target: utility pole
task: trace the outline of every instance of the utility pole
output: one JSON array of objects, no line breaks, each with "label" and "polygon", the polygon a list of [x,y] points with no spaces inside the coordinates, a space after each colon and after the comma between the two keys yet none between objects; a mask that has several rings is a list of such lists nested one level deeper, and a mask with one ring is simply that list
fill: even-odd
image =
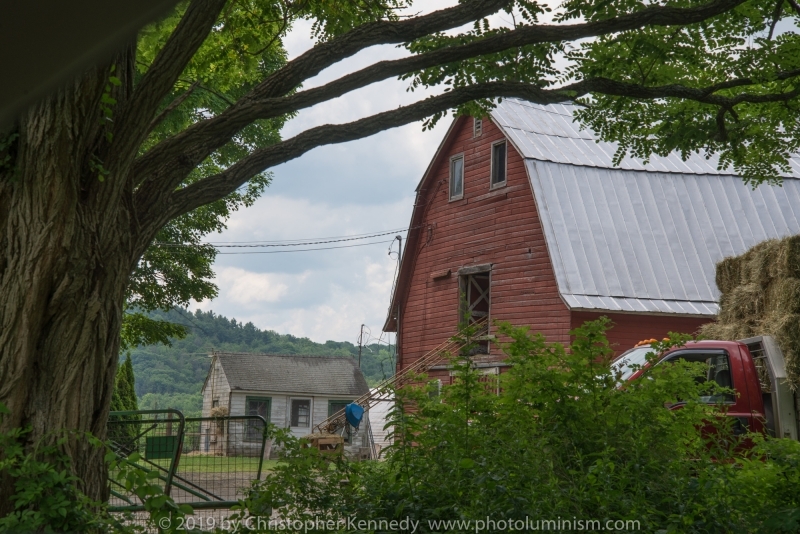
[{"label": "utility pole", "polygon": [[358,364],[359,370],[361,366],[362,344],[364,324],[362,324],[358,342],[359,347],[358,360]]},{"label": "utility pole", "polygon": [[396,239],[397,239],[399,243],[398,250],[398,263],[402,262],[401,261],[402,251],[402,236],[397,234]]}]

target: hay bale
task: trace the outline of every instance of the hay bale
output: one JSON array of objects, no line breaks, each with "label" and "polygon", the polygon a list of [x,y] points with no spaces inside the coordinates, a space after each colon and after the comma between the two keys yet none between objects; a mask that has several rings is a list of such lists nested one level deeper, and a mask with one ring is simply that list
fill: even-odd
[{"label": "hay bale", "polygon": [[794,313],[785,314],[777,313],[773,313],[765,317],[760,326],[761,333],[771,335],[775,338],[783,353],[787,368],[787,378],[789,383],[795,386],[800,385],[800,314]]},{"label": "hay bale", "polygon": [[741,274],[741,257],[726,257],[717,264],[715,280],[717,286],[723,295],[742,283]]},{"label": "hay bale", "polygon": [[758,244],[740,256],[726,258],[717,264],[716,277],[717,285],[721,292],[719,314],[716,322],[705,325],[700,329],[703,337],[727,340],[740,339],[757,335],[773,335],[784,353],[789,381],[794,386],[800,385],[800,236],[793,236],[780,240],[769,240]]},{"label": "hay bale", "polygon": [[734,323],[713,322],[705,324],[700,327],[700,334],[703,338],[710,339],[726,340],[729,341],[746,338],[755,335],[752,326],[745,323],[738,322]]},{"label": "hay bale", "polygon": [[787,314],[791,314],[800,313],[800,278],[789,277],[785,278],[776,278],[767,287],[764,295],[765,307],[765,313],[770,315],[778,313]]},{"label": "hay bale", "polygon": [[774,277],[779,276],[783,269],[784,262],[780,260],[785,254],[784,248],[780,241],[776,240],[767,240],[757,245],[741,256],[742,260],[741,279],[741,283],[748,283],[766,287]]},{"label": "hay bale", "polygon": [[718,315],[718,320],[723,323],[744,322],[748,322],[756,324],[759,318],[764,315],[765,307],[766,309],[765,291],[760,285],[751,283],[734,286],[730,291],[722,295],[720,302],[720,311]]},{"label": "hay bale", "polygon": [[774,276],[783,276],[795,278],[800,278],[800,236],[793,236],[780,241],[782,248],[778,263],[780,266],[780,271]]}]

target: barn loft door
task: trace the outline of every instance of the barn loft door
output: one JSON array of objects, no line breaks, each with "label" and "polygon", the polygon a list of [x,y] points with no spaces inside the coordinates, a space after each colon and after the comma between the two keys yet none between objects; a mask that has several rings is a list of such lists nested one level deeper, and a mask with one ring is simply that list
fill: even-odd
[{"label": "barn loft door", "polygon": [[[480,273],[470,274],[461,276],[459,281],[461,290],[461,314],[462,320],[469,318],[470,324],[474,323],[479,320],[488,317],[490,313],[491,297],[490,292],[490,272],[482,272]],[[474,353],[483,354],[489,354],[488,340],[481,340],[473,351]]]},{"label": "barn loft door", "polygon": [[465,282],[467,286],[466,298],[468,307],[467,311],[472,321],[489,316],[490,298],[490,294],[489,273],[481,273],[483,274],[467,275]]}]

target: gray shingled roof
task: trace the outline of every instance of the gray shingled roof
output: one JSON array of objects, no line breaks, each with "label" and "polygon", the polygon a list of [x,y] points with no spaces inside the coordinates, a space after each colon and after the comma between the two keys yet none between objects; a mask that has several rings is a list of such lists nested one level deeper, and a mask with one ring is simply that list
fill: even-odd
[{"label": "gray shingled roof", "polygon": [[336,395],[356,397],[368,392],[368,386],[364,377],[354,359],[346,357],[284,355],[241,353],[223,353],[219,352],[214,354],[221,364],[232,390],[263,391],[325,395]]},{"label": "gray shingled roof", "polygon": [[[781,187],[762,184],[754,190],[738,177],[716,170],[715,164],[697,156],[684,163],[678,155],[655,159],[648,166],[628,157],[619,168],[610,164],[615,147],[607,143],[595,143],[593,134],[572,123],[571,106],[542,106],[511,99],[500,104],[491,115],[525,159],[562,300],[572,309],[578,310],[659,313],[708,316],[717,314],[719,293],[715,283],[715,264],[727,256],[738,255],[762,240],[800,234],[800,180],[788,176]],[[800,158],[792,159],[793,176],[800,178]]]}]

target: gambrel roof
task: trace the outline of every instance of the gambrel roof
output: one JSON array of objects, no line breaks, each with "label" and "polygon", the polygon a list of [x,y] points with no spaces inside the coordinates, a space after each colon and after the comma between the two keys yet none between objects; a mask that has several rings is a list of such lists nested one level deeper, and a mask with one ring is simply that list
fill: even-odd
[{"label": "gambrel roof", "polygon": [[715,283],[715,264],[725,257],[740,254],[761,241],[800,233],[800,157],[791,160],[792,172],[784,180],[782,187],[763,184],[754,189],[728,170],[717,170],[717,160],[695,155],[684,162],[676,152],[666,157],[654,156],[648,164],[627,156],[618,168],[611,164],[616,145],[595,141],[595,135],[572,121],[572,106],[558,105],[541,106],[510,98],[499,105],[492,113],[492,118],[524,158],[561,296],[570,309],[713,316],[717,314],[719,293]]},{"label": "gambrel roof", "polygon": [[312,395],[321,395],[359,397],[369,390],[364,377],[353,358],[333,356],[310,356],[215,352],[214,356],[221,365],[230,386],[231,390],[258,391]]},{"label": "gambrel roof", "polygon": [[[728,169],[718,170],[718,159],[695,155],[684,161],[676,152],[666,157],[653,156],[648,163],[627,156],[618,167],[612,164],[616,144],[597,141],[597,135],[573,122],[574,105],[539,105],[516,99],[505,99],[491,113],[491,118],[524,159],[561,298],[571,310],[712,316],[717,314],[719,293],[715,283],[715,264],[725,257],[738,255],[762,240],[800,234],[800,157],[793,158],[782,186],[760,185],[754,190]],[[389,310],[394,310],[409,273],[402,270]],[[432,161],[417,190],[421,194],[432,168]],[[415,208],[411,227],[420,224],[422,212]],[[397,328],[391,312],[384,328]],[[447,136],[439,151],[445,148]]]},{"label": "gambrel roof", "polygon": [[[540,105],[517,99],[506,99],[492,111],[491,118],[503,131],[523,158],[581,166],[639,171],[691,174],[732,175],[731,170],[718,170],[718,157],[713,156],[709,159],[695,153],[685,163],[678,153],[672,153],[666,157],[653,155],[647,165],[641,160],[628,156],[617,167],[612,164],[613,156],[617,148],[616,144],[596,140],[597,136],[591,130],[581,130],[579,123],[573,121],[575,106],[562,104]],[[800,179],[800,156],[791,160],[792,172],[788,175]]]}]

